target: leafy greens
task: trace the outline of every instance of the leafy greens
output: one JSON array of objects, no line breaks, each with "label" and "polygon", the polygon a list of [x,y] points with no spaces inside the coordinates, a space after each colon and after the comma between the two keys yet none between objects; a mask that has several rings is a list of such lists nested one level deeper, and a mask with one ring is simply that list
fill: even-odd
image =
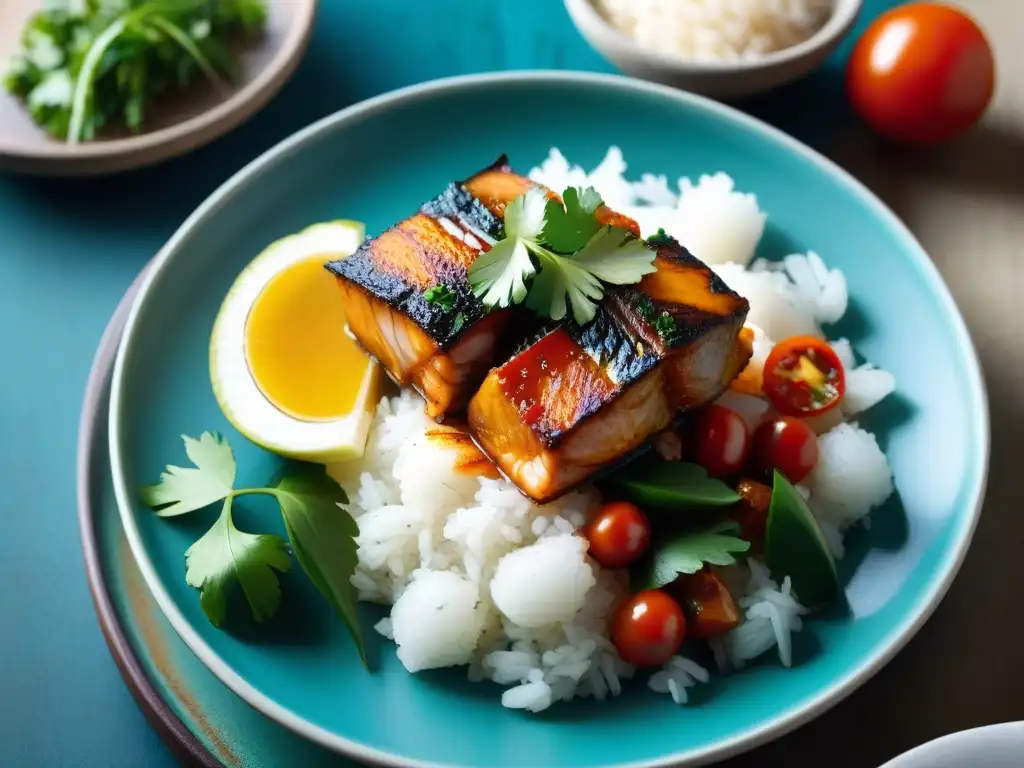
[{"label": "leafy greens", "polygon": [[3,78],[4,88],[24,102],[33,120],[52,136],[74,143],[94,139],[100,131],[121,122],[133,133],[141,132],[147,111],[156,100],[175,90],[183,89],[205,79],[219,86],[238,79],[238,66],[229,45],[236,37],[260,32],[267,16],[264,0],[66,0],[52,4],[32,16],[22,31],[20,52],[14,56]]},{"label": "leafy greens", "polygon": [[161,516],[177,516],[222,502],[221,514],[211,528],[186,551],[186,582],[200,591],[200,603],[209,621],[220,628],[226,619],[229,592],[237,585],[244,595],[253,617],[258,623],[272,617],[280,607],[281,593],[277,574],[290,569],[291,560],[285,540],[273,534],[253,534],[241,531],[233,524],[232,509],[234,498],[249,494],[271,495],[279,504],[290,546],[303,570],[347,626],[365,665],[366,661],[363,637],[356,612],[357,595],[349,580],[357,567],[357,523],[340,504],[348,503],[344,491],[319,465],[300,465],[286,473],[275,486],[233,489],[237,465],[228,441],[207,431],[197,439],[183,436],[186,454],[194,467],[168,466],[158,483],[140,488],[141,500]]},{"label": "leafy greens", "polygon": [[468,272],[473,291],[489,309],[524,303],[538,314],[557,321],[563,319],[571,309],[574,321],[582,325],[593,319],[599,301],[603,296],[605,283],[622,285],[637,283],[646,274],[653,273],[655,252],[626,229],[601,225],[595,214],[603,203],[595,189],[567,188],[562,195],[563,201],[551,200],[539,188],[531,188],[506,206],[503,237],[476,260]]}]

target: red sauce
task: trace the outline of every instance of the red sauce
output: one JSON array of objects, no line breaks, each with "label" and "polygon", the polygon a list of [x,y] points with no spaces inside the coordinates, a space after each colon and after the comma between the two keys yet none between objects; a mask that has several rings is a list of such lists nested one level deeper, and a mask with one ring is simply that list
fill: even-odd
[{"label": "red sauce", "polygon": [[556,329],[502,366],[498,372],[500,385],[503,393],[516,407],[524,424],[532,426],[545,414],[543,398],[549,379],[565,371],[574,360],[585,353],[564,329]]}]

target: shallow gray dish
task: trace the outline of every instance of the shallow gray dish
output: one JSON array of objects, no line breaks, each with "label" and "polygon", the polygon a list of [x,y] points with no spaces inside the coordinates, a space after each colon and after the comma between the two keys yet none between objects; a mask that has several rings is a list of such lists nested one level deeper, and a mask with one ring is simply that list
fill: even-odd
[{"label": "shallow gray dish", "polygon": [[[262,39],[246,48],[241,57],[242,76],[238,84],[226,92],[196,90],[170,100],[154,111],[143,134],[119,136],[73,145],[52,138],[35,125],[21,103],[0,87],[0,170],[43,175],[93,175],[121,171],[157,163],[185,153],[205,144],[239,125],[265,106],[293,74],[305,52],[314,25],[318,0],[268,0],[268,17],[265,34]],[[18,50],[20,34],[26,20],[41,7],[42,0],[0,0],[0,63]]]}]

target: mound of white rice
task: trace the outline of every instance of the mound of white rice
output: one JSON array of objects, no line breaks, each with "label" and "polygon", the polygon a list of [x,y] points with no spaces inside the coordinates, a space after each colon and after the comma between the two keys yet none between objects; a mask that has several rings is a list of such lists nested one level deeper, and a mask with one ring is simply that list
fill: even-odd
[{"label": "mound of white rice", "polygon": [[825,23],[832,9],[832,0],[596,0],[595,5],[605,18],[648,50],[695,61],[725,61],[743,59],[756,59],[762,55],[794,45],[809,38]]},{"label": "mound of white rice", "polygon": [[[359,521],[359,563],[352,581],[362,599],[393,606],[377,630],[396,642],[398,658],[410,672],[439,667],[465,665],[471,680],[490,680],[504,687],[504,706],[538,712],[563,699],[617,695],[635,670],[619,657],[606,632],[609,615],[626,591],[625,572],[603,570],[587,556],[585,539],[574,534],[601,503],[596,490],[587,487],[543,506],[531,503],[510,482],[456,472],[456,450],[429,439],[430,422],[417,395],[407,391],[379,403],[363,459],[330,468],[351,498],[350,511]],[[662,227],[716,269],[731,287],[749,298],[755,339],[752,367],[762,366],[774,340],[802,332],[825,338],[824,327],[846,312],[847,288],[841,272],[828,269],[817,254],[794,254],[775,264],[751,260],[767,219],[753,195],[739,193],[725,173],[702,177],[696,184],[681,178],[672,192],[665,178],[645,174],[638,183],[626,180],[623,154],[613,147],[600,165],[589,174],[556,151],[529,176],[559,191],[568,186],[595,186],[609,205],[637,217],[646,235]],[[889,496],[893,489],[891,471],[872,434],[842,419],[868,409],[895,389],[892,376],[865,363],[858,367],[848,340],[832,342],[848,371],[846,396],[840,410],[813,425],[820,434],[820,463],[798,489],[808,500],[837,556],[843,553],[843,532]],[[721,569],[745,614],[743,624],[711,644],[721,670],[738,669],[751,660],[773,651],[784,666],[792,664],[791,633],[801,629],[804,611],[787,578],[779,585],[759,560]],[[707,669],[679,655],[647,679],[648,687],[683,705],[689,700],[687,689],[710,678]],[[719,402],[739,412],[752,428],[774,414],[765,399],[730,391]]]}]

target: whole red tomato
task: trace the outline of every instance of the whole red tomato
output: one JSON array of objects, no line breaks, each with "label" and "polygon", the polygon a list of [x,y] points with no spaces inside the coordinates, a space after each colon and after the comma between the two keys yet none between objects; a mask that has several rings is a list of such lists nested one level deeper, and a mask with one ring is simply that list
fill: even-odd
[{"label": "whole red tomato", "polygon": [[963,11],[939,3],[913,2],[891,10],[874,21],[855,45],[846,70],[847,91],[853,107],[874,130],[890,139],[907,143],[933,144],[957,137],[973,125],[985,111],[993,95],[995,79],[995,64],[991,46],[977,23]]}]

